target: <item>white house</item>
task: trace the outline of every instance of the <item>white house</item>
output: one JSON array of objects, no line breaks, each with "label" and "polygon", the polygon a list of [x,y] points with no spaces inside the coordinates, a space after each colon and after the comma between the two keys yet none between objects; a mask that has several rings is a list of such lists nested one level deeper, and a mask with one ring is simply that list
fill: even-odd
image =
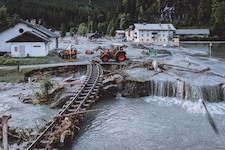
[{"label": "white house", "polygon": [[48,55],[49,50],[50,46],[50,41],[49,39],[34,32],[27,31],[13,38],[8,41],[5,42],[10,43],[11,43],[11,56],[14,57],[39,57]]},{"label": "white house", "polygon": [[175,39],[175,31],[176,31],[175,27],[171,24],[160,24],[162,23],[156,24],[152,24],[142,23],[144,24],[135,23],[132,30],[132,28],[127,29],[125,34],[127,41],[131,41],[139,43],[155,43],[165,45],[169,44],[173,44],[174,45],[177,39]]},{"label": "white house", "polygon": [[115,33],[115,38],[118,39],[123,39],[125,36],[125,31],[123,30],[116,30]]},{"label": "white house", "polygon": [[11,52],[11,55],[16,57],[35,56],[44,56],[48,55],[49,51],[58,48],[58,36],[57,34],[42,26],[41,25],[22,20],[17,20],[12,24],[4,29],[0,30],[0,52]]}]

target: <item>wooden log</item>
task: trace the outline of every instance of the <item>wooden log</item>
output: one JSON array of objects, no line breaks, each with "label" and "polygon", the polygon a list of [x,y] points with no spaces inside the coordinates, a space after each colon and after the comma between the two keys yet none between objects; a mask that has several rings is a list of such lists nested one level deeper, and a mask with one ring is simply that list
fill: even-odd
[{"label": "wooden log", "polygon": [[2,117],[2,121],[3,127],[2,125],[3,135],[3,150],[9,150],[8,141],[8,121],[11,117],[11,115],[9,116],[4,116]]},{"label": "wooden log", "polygon": [[70,133],[70,130],[66,130],[62,132],[64,133],[61,134],[60,140],[60,143],[64,143],[65,141],[66,135]]}]

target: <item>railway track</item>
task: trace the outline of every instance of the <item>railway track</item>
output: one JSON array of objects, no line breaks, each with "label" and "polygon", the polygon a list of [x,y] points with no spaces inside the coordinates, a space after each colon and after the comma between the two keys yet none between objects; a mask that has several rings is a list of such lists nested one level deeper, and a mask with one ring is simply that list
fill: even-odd
[{"label": "railway track", "polygon": [[98,91],[102,84],[102,76],[103,72],[101,67],[102,66],[97,63],[92,63],[94,64],[87,65],[87,69],[86,78],[84,82],[79,89],[74,94],[63,106],[56,117],[54,117],[53,121],[50,122],[36,137],[29,145],[27,149],[28,150],[55,149],[62,148],[66,142],[71,141],[71,140],[74,136],[75,131],[79,130],[78,124],[79,125],[83,118],[83,113],[88,110],[88,109],[98,98]]}]

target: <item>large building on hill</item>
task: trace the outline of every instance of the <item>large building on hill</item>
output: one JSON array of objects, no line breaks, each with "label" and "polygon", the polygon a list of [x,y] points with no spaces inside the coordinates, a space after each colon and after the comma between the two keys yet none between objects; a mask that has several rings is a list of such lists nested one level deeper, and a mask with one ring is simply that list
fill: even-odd
[{"label": "large building on hill", "polygon": [[12,24],[1,30],[0,31],[0,52],[10,52],[12,57],[29,57],[27,56],[36,57],[47,56],[51,50],[58,48],[58,35],[46,28],[34,22],[30,22],[22,20],[17,20]]},{"label": "large building on hill", "polygon": [[127,41],[130,41],[140,43],[156,43],[162,45],[179,45],[179,39],[175,37],[176,35],[176,28],[171,24],[160,24],[162,23],[156,24],[150,24],[144,23],[142,24],[136,23],[132,26],[131,26],[126,30],[125,35]]}]

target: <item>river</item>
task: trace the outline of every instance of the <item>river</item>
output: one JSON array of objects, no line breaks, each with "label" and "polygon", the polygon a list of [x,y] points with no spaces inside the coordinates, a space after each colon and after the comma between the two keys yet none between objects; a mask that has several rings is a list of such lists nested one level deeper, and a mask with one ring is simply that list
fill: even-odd
[{"label": "river", "polygon": [[99,101],[95,107],[96,109],[100,108],[101,111],[91,114],[86,115],[87,120],[84,122],[84,126],[79,133],[73,144],[72,148],[67,148],[67,150],[141,150],[155,149],[159,150],[170,149],[172,150],[177,149],[190,149],[195,150],[204,149],[224,149],[225,143],[224,139],[225,123],[224,117],[225,111],[225,103],[213,104],[207,104],[219,131],[219,135],[216,134],[210,125],[207,119],[203,108],[200,102],[183,101],[175,98],[167,98],[151,96],[142,98],[138,98],[132,99],[118,96],[114,99],[106,99]]},{"label": "river", "polygon": [[[100,101],[95,105],[94,109],[101,109],[101,111],[91,114],[86,114],[86,119],[78,135],[71,146],[70,146],[65,149],[70,150],[146,150],[153,149],[162,150],[166,149],[170,150],[179,149],[203,150],[207,149],[222,150],[225,146],[225,122],[224,118],[225,112],[225,102],[217,103],[207,103],[207,107],[219,132],[218,136],[214,131],[207,118],[205,110],[200,100],[198,102],[186,101],[175,98],[167,98],[153,96],[138,98],[124,98],[119,95],[115,98],[111,99],[104,99]],[[213,43],[211,50],[211,56],[210,55],[210,48],[207,43],[182,43],[181,46],[195,50],[198,50],[208,52],[208,55],[203,57],[217,57],[225,59],[225,43]]]}]

